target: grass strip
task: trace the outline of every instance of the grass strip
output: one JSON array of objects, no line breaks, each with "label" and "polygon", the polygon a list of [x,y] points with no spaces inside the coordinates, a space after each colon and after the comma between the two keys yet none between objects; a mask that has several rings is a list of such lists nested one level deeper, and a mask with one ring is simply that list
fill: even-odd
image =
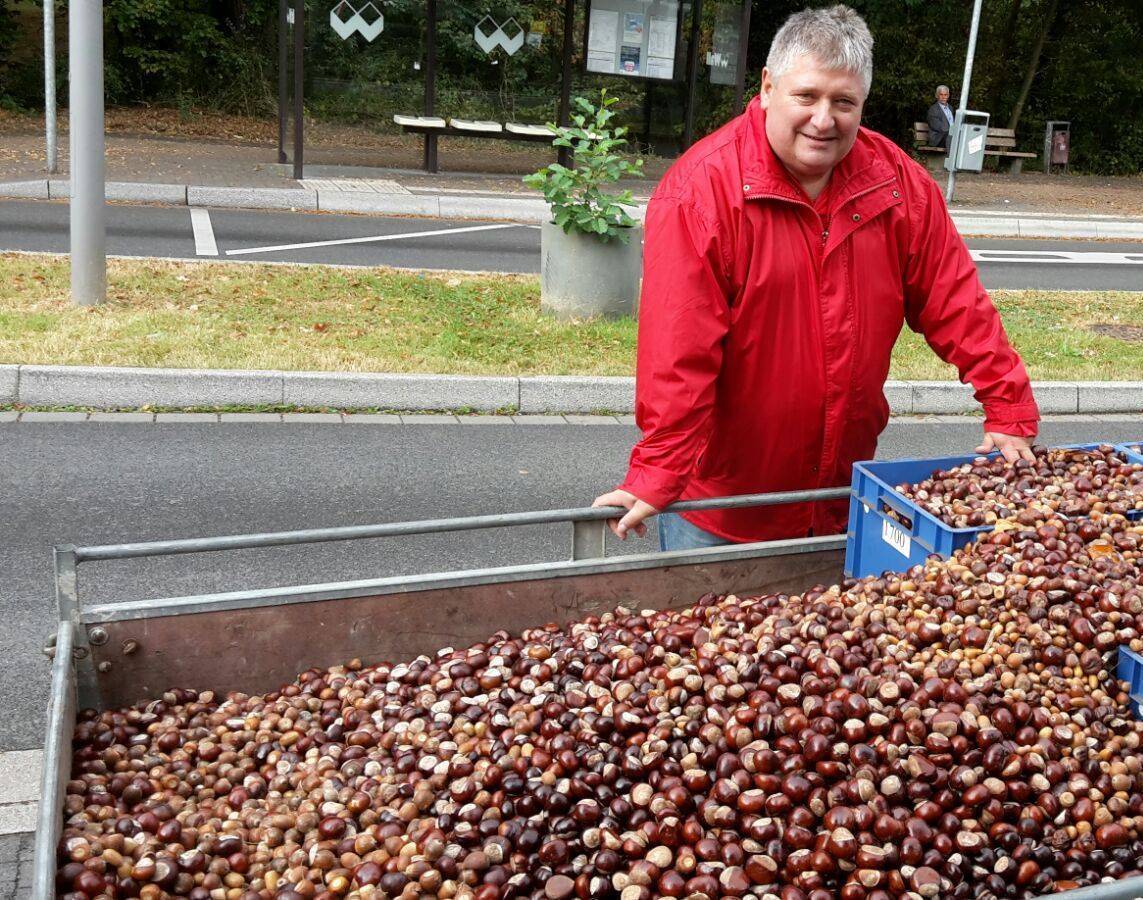
[{"label": "grass strip", "polygon": [[[367,269],[117,259],[108,262],[108,303],[92,309],[71,306],[67,258],[0,253],[0,363],[183,368],[506,375],[632,375],[635,368],[636,323],[632,319],[561,322],[540,313],[538,279],[533,276],[477,276]],[[1062,292],[994,291],[1006,328],[1035,380],[1136,380],[1143,370],[1143,292]],[[890,378],[905,380],[952,380],[956,373],[933,354],[919,337],[906,330],[895,347]]]}]

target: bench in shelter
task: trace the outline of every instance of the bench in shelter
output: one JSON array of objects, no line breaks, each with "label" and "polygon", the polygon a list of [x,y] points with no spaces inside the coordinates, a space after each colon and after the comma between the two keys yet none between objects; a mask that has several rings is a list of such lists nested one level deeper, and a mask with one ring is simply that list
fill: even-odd
[{"label": "bench in shelter", "polygon": [[[551,143],[556,137],[546,125],[527,124],[514,122],[502,123],[495,121],[475,120],[399,114],[393,116],[393,121],[407,133],[420,134],[434,142],[441,136],[463,136],[473,138],[491,138],[507,140],[541,142]],[[437,171],[435,151],[430,155],[426,153],[426,168],[433,172]]]}]

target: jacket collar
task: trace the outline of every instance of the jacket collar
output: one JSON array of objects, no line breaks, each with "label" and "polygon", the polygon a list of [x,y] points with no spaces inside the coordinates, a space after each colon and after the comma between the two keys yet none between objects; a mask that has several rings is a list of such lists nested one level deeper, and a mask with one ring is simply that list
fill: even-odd
[{"label": "jacket collar", "polygon": [[[747,199],[770,196],[802,203],[809,202],[806,194],[778,159],[770,145],[765,132],[765,113],[757,96],[750,103],[742,117],[741,166],[744,194]],[[835,167],[831,180],[831,207],[836,208],[854,195],[893,178],[894,170],[876,151],[869,132],[863,127],[850,151]]]}]

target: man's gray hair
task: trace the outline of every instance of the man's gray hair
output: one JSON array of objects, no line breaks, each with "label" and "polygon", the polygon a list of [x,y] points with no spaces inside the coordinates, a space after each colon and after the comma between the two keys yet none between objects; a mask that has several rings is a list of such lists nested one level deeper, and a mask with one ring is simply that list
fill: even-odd
[{"label": "man's gray hair", "polygon": [[847,6],[839,4],[828,8],[806,9],[789,17],[776,34],[769,49],[766,64],[772,78],[776,80],[791,69],[802,55],[812,55],[825,69],[850,71],[861,78],[865,94],[869,94],[872,78],[872,55],[873,39],[865,22],[857,12]]},{"label": "man's gray hair", "polygon": [[935,92],[935,97],[939,99],[939,97],[942,91],[951,94],[950,88],[946,85],[942,84],[936,87]]}]

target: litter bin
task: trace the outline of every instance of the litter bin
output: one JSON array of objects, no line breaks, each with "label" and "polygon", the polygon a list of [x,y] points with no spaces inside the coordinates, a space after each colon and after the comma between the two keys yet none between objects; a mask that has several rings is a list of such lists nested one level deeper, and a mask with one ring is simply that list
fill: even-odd
[{"label": "litter bin", "polygon": [[969,171],[980,172],[983,166],[985,145],[989,125],[990,113],[968,110],[956,110],[950,138],[950,148],[944,164],[947,171]]},{"label": "litter bin", "polygon": [[1044,174],[1050,174],[1053,167],[1062,167],[1063,173],[1067,172],[1070,147],[1070,121],[1048,120],[1046,124],[1044,147]]}]

